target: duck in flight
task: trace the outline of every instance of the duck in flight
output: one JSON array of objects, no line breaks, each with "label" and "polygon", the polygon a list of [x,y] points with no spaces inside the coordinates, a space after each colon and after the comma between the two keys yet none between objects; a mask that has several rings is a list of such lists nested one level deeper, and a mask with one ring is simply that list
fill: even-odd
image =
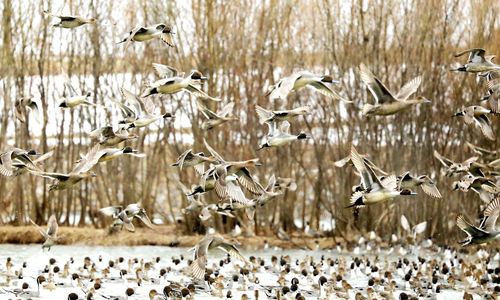
[{"label": "duck in flight", "polygon": [[375,99],[375,104],[370,104],[368,103],[363,106],[362,111],[363,115],[391,115],[402,111],[416,104],[426,103],[430,103],[431,101],[421,96],[414,98],[410,98],[417,90],[421,83],[423,77],[419,76],[404,85],[397,94],[395,94],[385,87],[383,83],[376,77],[371,72],[364,64],[360,64],[360,74],[361,78]]}]

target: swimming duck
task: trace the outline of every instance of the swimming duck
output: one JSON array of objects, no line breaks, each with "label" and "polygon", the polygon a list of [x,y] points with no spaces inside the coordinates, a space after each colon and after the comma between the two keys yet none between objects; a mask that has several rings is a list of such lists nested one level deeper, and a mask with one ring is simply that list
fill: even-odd
[{"label": "swimming duck", "polygon": [[99,152],[100,148],[98,144],[97,146],[92,147],[86,155],[80,159],[78,163],[74,167],[71,172],[66,174],[62,173],[56,173],[41,171],[32,171],[33,174],[47,178],[50,178],[56,180],[53,184],[49,186],[49,191],[56,190],[63,190],[71,187],[78,183],[82,180],[91,177],[96,177],[96,174],[90,170],[98,163],[99,157]]},{"label": "swimming duck", "polygon": [[455,57],[460,57],[467,53],[469,54],[468,61],[466,64],[460,67],[452,69],[452,71],[456,71],[474,73],[480,73],[487,72],[495,70],[500,70],[500,66],[496,65],[491,61],[496,57],[493,55],[485,56],[486,52],[483,48],[472,48],[459,53],[455,54]]},{"label": "swimming duck", "polygon": [[411,99],[410,96],[416,92],[422,81],[422,77],[418,76],[404,85],[397,94],[393,95],[373,73],[362,63],[360,66],[360,75],[362,80],[366,85],[375,99],[375,104],[365,104],[362,109],[363,115],[392,115],[408,108],[415,104],[430,103],[431,101],[421,96]]},{"label": "swimming duck", "polygon": [[441,198],[441,195],[434,181],[427,175],[422,175],[415,177],[410,174],[410,172],[407,172],[398,177],[398,185],[399,190],[406,189],[412,189],[420,186],[425,193],[432,197]]},{"label": "swimming duck", "polygon": [[458,112],[453,115],[455,117],[460,116],[464,118],[464,122],[468,125],[474,124],[480,128],[482,132],[485,137],[491,140],[495,140],[495,136],[492,129],[491,122],[488,117],[489,114],[496,114],[492,110],[481,106],[474,105],[463,108]]},{"label": "swimming duck", "polygon": [[307,86],[328,97],[348,103],[353,103],[343,98],[336,92],[324,84],[327,83],[340,83],[334,79],[329,75],[317,75],[307,71],[301,71],[279,80],[277,84],[270,86],[266,96],[270,96],[271,99],[285,99],[291,91],[296,91]]},{"label": "swimming duck", "polygon": [[193,277],[197,279],[201,279],[205,276],[205,271],[208,259],[208,251],[217,248],[240,260],[246,264],[247,261],[241,254],[234,244],[226,240],[220,235],[213,233],[208,233],[204,238],[200,240],[194,248],[194,257],[193,261],[190,266],[190,272]]},{"label": "swimming duck", "polygon": [[147,27],[143,26],[134,28],[130,31],[128,36],[117,44],[125,43],[125,48],[126,50],[131,42],[142,42],[157,38],[161,39],[166,44],[171,47],[175,47],[173,40],[173,34],[174,34],[172,26],[161,23]]},{"label": "swimming duck", "polygon": [[27,118],[27,113],[33,112],[36,120],[41,124],[42,116],[40,109],[40,105],[37,100],[36,101],[33,97],[29,96],[30,97],[24,97],[20,98],[15,101],[15,113],[16,119],[23,123],[25,123]]},{"label": "swimming duck", "polygon": [[351,148],[351,159],[354,165],[361,177],[361,181],[363,190],[354,192],[351,198],[349,207],[371,205],[386,201],[402,195],[416,195],[416,193],[406,190],[397,190],[397,180],[395,176],[391,175],[385,178],[381,181],[375,174],[371,168],[366,165],[363,159],[356,150],[353,145]]},{"label": "swimming duck", "polygon": [[260,144],[258,150],[265,148],[272,147],[277,147],[285,145],[290,143],[296,140],[306,139],[311,138],[302,132],[298,134],[289,134],[290,123],[287,121],[285,121],[280,123],[279,129],[276,128],[276,122],[268,122],[269,131],[265,141]]},{"label": "swimming duck", "polygon": [[134,134],[130,134],[125,127],[121,127],[115,132],[112,126],[104,126],[93,131],[89,133],[90,136],[99,140],[99,144],[103,146],[107,146],[111,147],[119,144],[126,141],[138,138],[138,135]]},{"label": "swimming duck", "polygon": [[147,97],[156,94],[174,94],[185,90],[196,97],[198,97],[218,102],[222,100],[210,96],[201,90],[201,82],[208,80],[199,70],[193,70],[188,76],[184,77],[176,69],[172,67],[159,64],[152,64],[156,72],[161,79],[149,84],[145,92],[142,97]]},{"label": "swimming duck", "polygon": [[60,237],[57,236],[58,230],[58,224],[55,215],[51,215],[48,221],[47,226],[47,230],[43,229],[30,219],[28,220],[33,224],[31,225],[35,226],[40,233],[45,239],[44,243],[42,245],[42,250],[46,249],[47,247],[49,252],[51,248],[51,247],[55,245],[60,238]]},{"label": "swimming duck", "polygon": [[306,115],[310,114],[311,107],[307,106],[304,106],[288,110],[273,111],[265,109],[260,106],[256,105],[256,111],[259,118],[259,122],[262,124],[270,122],[277,122],[288,121],[298,116],[302,115]]},{"label": "swimming duck", "polygon": [[59,23],[54,24],[51,26],[69,29],[71,29],[87,24],[93,24],[97,21],[96,20],[95,18],[90,18],[88,19],[77,16],[55,15],[47,11],[44,11],[44,13],[50,16],[55,17],[60,19]]},{"label": "swimming duck", "polygon": [[202,103],[198,100],[198,109],[207,119],[201,125],[202,130],[208,131],[229,121],[237,120],[240,118],[230,115],[229,115],[232,111],[234,107],[234,102],[229,103],[222,107],[220,111],[216,113],[212,111]]},{"label": "swimming duck", "polygon": [[19,168],[25,168],[29,170],[34,171],[40,170],[37,165],[30,157],[38,154],[35,150],[26,150],[18,148],[13,147],[8,150],[0,154],[0,175],[7,176],[7,177],[11,176],[16,175]]},{"label": "swimming duck", "polygon": [[458,215],[456,221],[457,226],[463,231],[467,234],[467,238],[459,243],[463,246],[471,244],[483,244],[500,238],[500,231],[496,231],[495,225],[499,215],[500,211],[500,197],[497,196],[486,208],[483,213],[484,216],[479,227],[477,227],[468,222],[463,215]]}]

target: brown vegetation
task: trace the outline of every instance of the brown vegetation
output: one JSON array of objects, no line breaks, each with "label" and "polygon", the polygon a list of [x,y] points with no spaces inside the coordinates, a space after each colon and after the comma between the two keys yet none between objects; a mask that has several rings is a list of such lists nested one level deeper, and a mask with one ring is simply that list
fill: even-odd
[{"label": "brown vegetation", "polygon": [[[46,180],[29,175],[0,179],[0,223],[26,224],[28,216],[41,224],[54,212],[64,226],[83,226],[87,223],[101,229],[108,221],[98,214],[99,207],[140,201],[145,208],[185,234],[203,230],[195,216],[181,214],[180,209],[187,203],[178,184],[179,180],[189,186],[197,182],[197,176],[190,170],[180,171],[169,166],[188,146],[202,152],[204,135],[224,157],[235,160],[259,157],[264,165],[255,171],[262,183],[272,174],[296,179],[298,190],[287,193],[256,213],[256,233],[269,232],[272,223],[280,223],[287,232],[295,231],[294,218],[318,228],[321,218],[336,218],[336,236],[348,235],[352,231],[377,230],[384,238],[399,230],[399,217],[402,212],[413,221],[430,221],[426,235],[447,242],[455,241],[458,232],[453,222],[458,211],[475,215],[480,201],[476,195],[450,191],[451,180],[439,175],[439,163],[431,156],[434,149],[457,161],[471,156],[464,146],[465,140],[495,150],[499,144],[486,141],[477,131],[449,117],[462,105],[478,100],[485,90],[484,83],[473,76],[448,72],[454,53],[465,48],[482,47],[492,54],[500,55],[499,1],[420,0],[408,1],[309,1],[198,1],[138,1],[70,0],[64,10],[79,15],[96,17],[99,22],[72,30],[52,28],[50,19],[42,15],[39,1],[3,1],[0,5],[2,13],[2,28],[0,60],[0,151],[9,145],[46,152],[54,147],[55,155],[42,167],[49,171],[68,171],[78,156],[90,147],[87,131],[111,122],[109,115],[97,114],[95,108],[85,108],[52,115],[46,114],[62,93],[54,88],[61,69],[80,80],[79,90],[92,92],[94,102],[108,106],[109,99],[118,98],[124,72],[133,77],[130,89],[138,93],[144,88],[143,81],[153,79],[151,62],[164,63],[186,71],[197,68],[209,76],[208,93],[236,103],[235,113],[241,120],[204,134],[199,127],[203,120],[191,96],[165,96],[154,99],[161,110],[185,114],[193,125],[179,130],[167,121],[138,132],[140,138],[129,145],[146,153],[146,159],[124,158],[97,167],[98,177],[84,181],[72,190],[48,193]],[[308,104],[314,107],[313,115],[292,123],[292,132],[304,130],[314,135],[310,143],[296,143],[280,149],[255,150],[267,128],[258,124],[254,108],[256,104],[269,108],[282,107],[264,96],[265,89],[283,76],[301,69],[331,74],[342,82],[336,88],[343,96],[355,102],[343,112],[339,103],[305,90],[289,96],[285,107],[290,108]],[[435,174],[444,199],[436,200],[420,193],[417,197],[362,210],[359,221],[355,223],[350,210],[345,209],[352,185],[358,181],[351,168],[337,169],[331,163],[347,155],[352,142],[362,153],[369,153],[376,164],[388,171],[396,173],[407,171]],[[394,117],[362,118],[359,108],[372,99],[359,79],[356,68],[362,62],[393,88],[420,74],[425,78],[418,92],[432,100],[432,104],[413,108]],[[136,25],[166,22],[173,25],[178,48],[169,48],[157,41],[133,45],[126,51],[117,43]],[[45,113],[44,123],[40,126],[31,120],[24,124],[15,121],[13,107],[15,99],[31,93],[40,95]],[[230,231],[235,221],[217,218],[216,229]],[[152,243],[156,236],[126,234],[139,243]],[[44,8],[56,12],[55,1],[43,1]],[[189,145],[181,132],[194,138],[194,145]],[[57,128],[57,134],[50,143],[50,128]],[[1,241],[16,242],[15,237],[5,237]],[[158,244],[168,243],[170,237],[162,237]],[[496,119],[493,125],[497,133],[500,125]],[[19,227],[26,232],[32,234],[34,229]]]}]

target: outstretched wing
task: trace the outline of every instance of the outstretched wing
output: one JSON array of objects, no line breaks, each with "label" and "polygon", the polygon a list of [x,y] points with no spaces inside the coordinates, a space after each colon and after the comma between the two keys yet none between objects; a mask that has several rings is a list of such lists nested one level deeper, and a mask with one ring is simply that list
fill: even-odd
[{"label": "outstretched wing", "polygon": [[375,98],[377,103],[382,104],[389,101],[395,99],[391,93],[382,83],[379,79],[375,77],[367,67],[362,63],[360,66],[360,75],[362,80],[367,86],[370,91]]},{"label": "outstretched wing", "polygon": [[146,213],[144,209],[142,209],[134,216],[140,219],[146,226],[152,229],[154,229],[154,227],[152,223]]},{"label": "outstretched wing", "polygon": [[205,139],[204,140],[204,144],[207,149],[213,157],[214,157],[222,163],[223,162],[225,162],[221,155],[220,155],[209,145]]},{"label": "outstretched wing", "polygon": [[492,231],[496,231],[495,225],[497,220],[500,213],[500,196],[497,196],[495,199],[490,202],[484,211],[484,217],[480,225],[480,228],[490,232]]},{"label": "outstretched wing", "polygon": [[419,76],[406,83],[400,90],[395,97],[398,100],[403,101],[407,101],[408,97],[415,93],[422,81],[422,78],[423,77]]},{"label": "outstretched wing", "polygon": [[44,232],[46,231],[38,225],[32,220],[29,217],[29,220],[35,228],[39,231],[42,236],[46,239],[49,237],[47,233],[48,232]]},{"label": "outstretched wing", "polygon": [[153,67],[155,71],[160,78],[167,78],[174,77],[178,75],[178,70],[170,66],[162,64],[154,63],[153,62]]},{"label": "outstretched wing", "polygon": [[57,236],[58,226],[57,220],[55,215],[51,215],[49,219],[47,224],[48,228],[47,229],[47,235],[53,238],[54,238]]}]

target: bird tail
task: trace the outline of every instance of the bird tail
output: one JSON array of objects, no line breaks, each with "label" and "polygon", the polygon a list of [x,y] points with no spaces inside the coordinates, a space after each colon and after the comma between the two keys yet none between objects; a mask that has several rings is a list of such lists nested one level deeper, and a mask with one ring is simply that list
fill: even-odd
[{"label": "bird tail", "polygon": [[302,132],[298,135],[297,134],[297,138],[298,140],[302,139],[306,139],[308,138],[307,134],[306,134]]},{"label": "bird tail", "polygon": [[147,88],[145,92],[141,97],[143,98],[147,97],[151,95],[157,94],[158,92],[157,88],[156,87],[154,88]]}]

